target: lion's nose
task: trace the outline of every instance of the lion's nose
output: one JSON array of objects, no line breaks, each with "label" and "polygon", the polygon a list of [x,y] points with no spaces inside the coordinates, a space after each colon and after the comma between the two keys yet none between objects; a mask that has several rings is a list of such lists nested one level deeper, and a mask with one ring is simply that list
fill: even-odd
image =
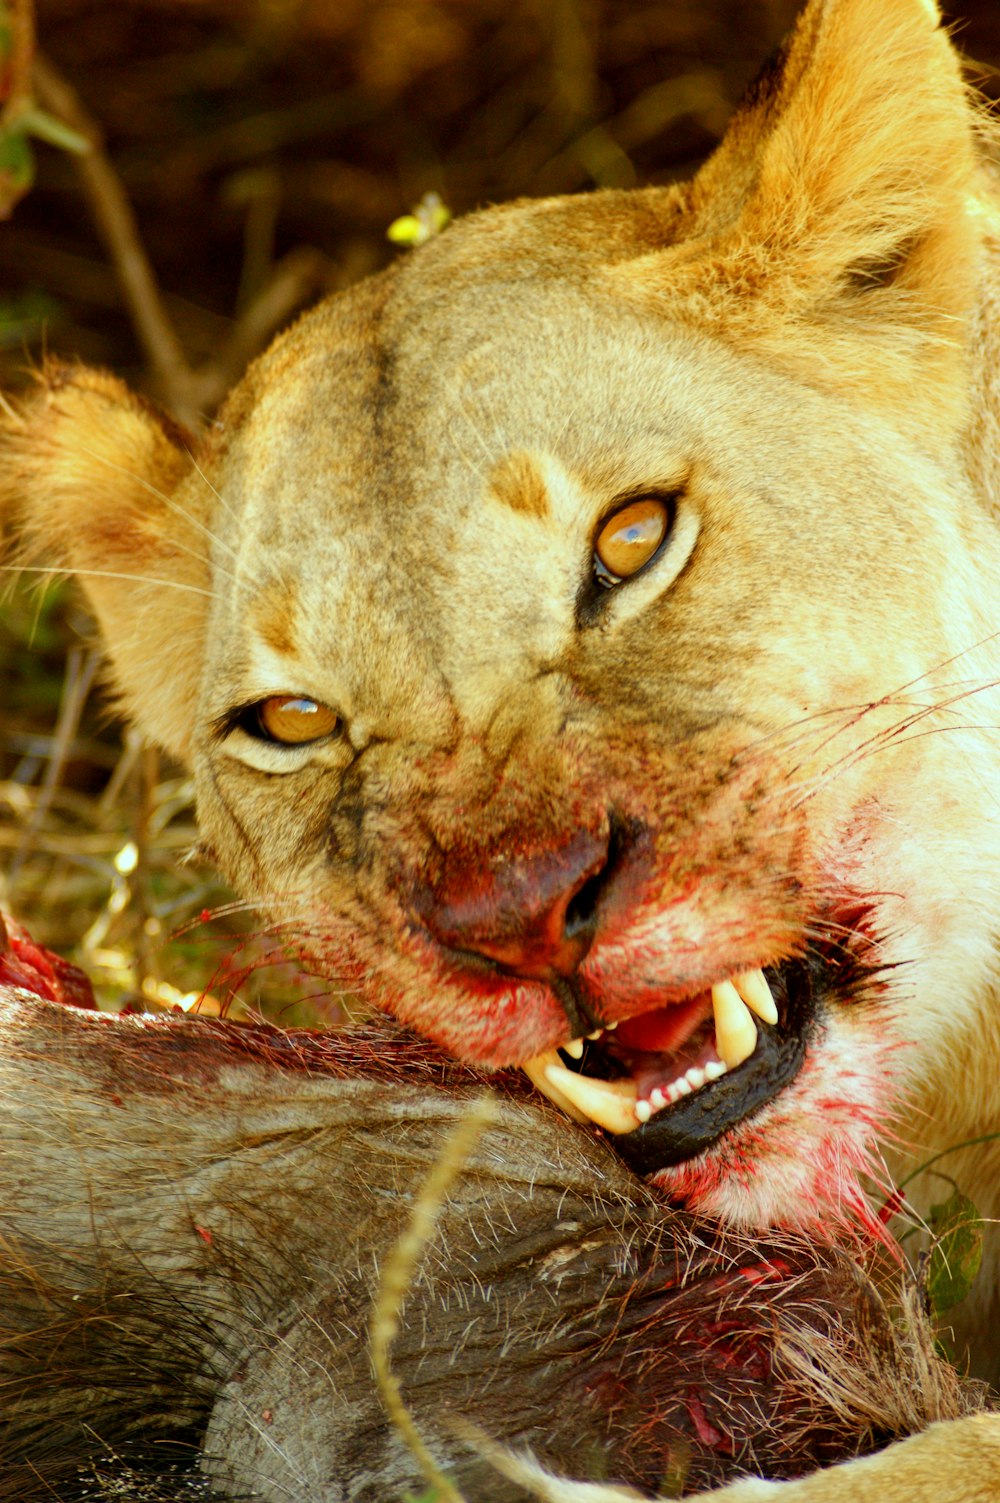
[{"label": "lion's nose", "polygon": [[592,942],[597,926],[597,903],[609,870],[609,838],[607,832],[577,831],[560,849],[524,854],[495,855],[487,864],[450,871],[444,892],[439,888],[423,916],[428,931],[447,948],[489,959],[521,977],[543,979],[569,976],[576,970]]}]

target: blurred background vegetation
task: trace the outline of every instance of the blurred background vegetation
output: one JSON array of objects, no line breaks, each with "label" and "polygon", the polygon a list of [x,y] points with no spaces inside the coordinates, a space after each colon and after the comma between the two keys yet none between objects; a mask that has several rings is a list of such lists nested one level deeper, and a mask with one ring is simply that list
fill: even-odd
[{"label": "blurred background vegetation", "polygon": [[[46,352],[110,366],[189,424],[205,419],[254,353],[307,303],[375,270],[400,251],[386,238],[388,225],[434,192],[456,213],[505,198],[673,180],[689,174],[713,147],[743,89],[793,21],[797,0],[36,0],[0,0],[0,383],[16,392]],[[106,1001],[185,1006],[205,988],[210,1006],[267,1007],[286,1021],[336,1020],[342,1006],[254,927],[207,870],[184,859],[195,837],[190,785],[184,776],[123,729],[102,696],[100,662],[83,608],[66,584],[5,576],[0,590],[0,902],[42,940],[83,963]],[[957,0],[949,16],[983,93],[1000,97],[1000,6],[996,0]]]}]

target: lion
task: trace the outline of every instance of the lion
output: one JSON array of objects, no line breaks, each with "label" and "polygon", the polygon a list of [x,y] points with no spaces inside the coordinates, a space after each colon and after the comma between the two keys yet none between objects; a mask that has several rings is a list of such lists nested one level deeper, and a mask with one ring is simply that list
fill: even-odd
[{"label": "lion", "polygon": [[[991,126],[971,96],[932,0],[809,0],[790,39],[744,100],[715,154],[688,184],[511,203],[471,214],[385,271],[310,310],[251,367],[203,438],[187,435],[107,373],[52,364],[6,426],[1,493],[37,560],[79,576],[100,625],[122,706],[146,734],[193,770],[205,852],[316,964],[469,1064],[523,1067],[557,1108],[609,1136],[628,1163],[689,1209],[743,1228],[789,1225],[826,1238],[881,1229],[877,1189],[936,1157],[987,1218],[1000,1214],[1000,1009],[997,1005],[1000,667],[998,212]],[[977,1369],[997,1374],[998,1257],[993,1247],[967,1324]],[[924,1210],[942,1181],[907,1186]]]}]

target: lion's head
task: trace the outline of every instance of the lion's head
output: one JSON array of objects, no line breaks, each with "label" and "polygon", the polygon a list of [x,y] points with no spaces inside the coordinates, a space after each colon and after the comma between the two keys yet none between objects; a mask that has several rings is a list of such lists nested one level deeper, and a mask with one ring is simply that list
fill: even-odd
[{"label": "lion's head", "polygon": [[719,151],[690,186],[516,204],[474,215],[389,270],[310,312],[256,363],[196,449],[107,375],[56,369],[11,426],[6,477],[44,556],[79,572],[102,623],[125,706],[195,771],[204,839],[233,883],[304,941],[320,963],[467,1061],[522,1065],[562,1108],[613,1133],[627,1158],[708,1211],[751,1222],[827,1219],[862,1206],[854,1176],[901,1096],[968,1072],[968,1115],[984,1100],[982,1005],[1000,912],[994,881],[1000,826],[988,789],[997,753],[982,725],[995,722],[997,530],[988,505],[997,454],[980,292],[992,223],[956,59],[923,0],[814,0],[782,59],[750,96]]}]

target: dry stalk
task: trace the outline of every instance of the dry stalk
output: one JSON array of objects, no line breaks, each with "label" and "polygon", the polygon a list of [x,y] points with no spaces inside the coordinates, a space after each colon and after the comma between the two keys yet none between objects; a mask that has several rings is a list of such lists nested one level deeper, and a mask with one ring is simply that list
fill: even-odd
[{"label": "dry stalk", "polygon": [[37,98],[45,107],[88,141],[90,149],[77,158],[77,165],[98,230],[112,257],[135,329],[162,392],[180,421],[197,428],[201,414],[192,398],[194,377],[168,314],[140,236],[132,207],[119,177],[104,150],[100,128],[83,105],[72,86],[44,56],[35,55],[34,76]]},{"label": "dry stalk", "polygon": [[97,651],[71,648],[68,654],[60,705],[51,752],[32,815],[23,827],[8,875],[9,881],[13,884],[32,849],[36,838],[47,817],[60,782],[64,766],[79,728],[84,708],[93,685],[100,659]]},{"label": "dry stalk", "polygon": [[470,1155],[483,1130],[495,1120],[496,1109],[492,1096],[486,1091],[476,1098],[444,1143],[441,1154],[420,1188],[407,1226],[385,1261],[370,1325],[371,1356],[379,1389],[386,1411],[436,1495],[436,1503],[464,1503],[463,1497],[435,1463],[404,1401],[400,1384],[391,1367],[391,1347],[399,1329],[402,1307],[422,1257],[434,1237],[435,1229],[450,1189],[467,1164]]},{"label": "dry stalk", "polygon": [[201,426],[204,413],[220,402],[248,362],[302,303],[326,286],[330,276],[328,259],[316,251],[296,250],[280,261],[241,315],[217,359],[195,369],[188,360],[167,308],[141,237],[131,203],[120,178],[103,147],[103,133],[71,85],[47,58],[34,56],[34,88],[41,104],[86,140],[90,148],[75,159],[95,223],[114,265],[136,334],[163,400],[182,424],[196,432]]}]

